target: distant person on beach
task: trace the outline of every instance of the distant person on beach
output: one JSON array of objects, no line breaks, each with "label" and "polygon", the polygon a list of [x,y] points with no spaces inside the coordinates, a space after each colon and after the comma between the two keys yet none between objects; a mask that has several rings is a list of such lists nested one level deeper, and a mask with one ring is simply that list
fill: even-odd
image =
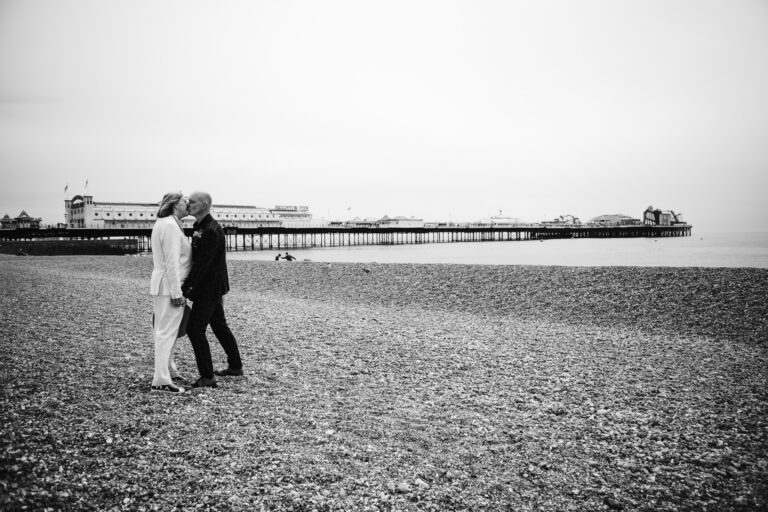
[{"label": "distant person on beach", "polygon": [[292,261],[296,259],[295,257],[291,255],[287,252],[284,254],[286,255],[282,257],[288,261]]},{"label": "distant person on beach", "polygon": [[151,235],[153,266],[150,285],[150,293],[153,297],[155,357],[154,375],[151,387],[152,391],[175,393],[184,393],[184,387],[175,385],[173,381],[181,379],[173,358],[173,353],[184,312],[186,301],[182,293],[181,285],[189,273],[192,262],[192,253],[191,246],[184,233],[180,221],[187,213],[187,200],[180,192],[164,194]]},{"label": "distant person on beach", "polygon": [[[214,374],[220,376],[243,376],[241,359],[237,342],[226,321],[223,305],[223,296],[230,290],[226,262],[226,248],[224,231],[218,223],[210,214],[212,199],[207,192],[195,192],[189,196],[188,213],[196,218],[192,240],[192,268],[182,287],[183,295],[194,302],[187,329],[187,334],[192,344],[200,377],[191,387],[218,387]],[[228,367],[214,372],[206,329],[209,323],[213,332],[227,355]]]},{"label": "distant person on beach", "polygon": [[279,261],[281,258],[282,257],[280,253],[278,253],[275,257],[275,261]]}]

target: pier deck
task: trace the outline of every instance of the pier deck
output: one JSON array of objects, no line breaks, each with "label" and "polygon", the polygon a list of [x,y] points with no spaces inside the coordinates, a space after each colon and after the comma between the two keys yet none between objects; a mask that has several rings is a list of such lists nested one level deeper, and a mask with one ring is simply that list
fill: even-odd
[{"label": "pier deck", "polygon": [[[669,226],[636,225],[632,226],[569,226],[565,227],[539,226],[487,226],[483,225],[397,228],[351,227],[315,227],[297,228],[275,227],[247,228],[225,227],[228,250],[264,250],[321,247],[469,242],[545,240],[550,239],[585,238],[682,237],[691,235],[692,226],[686,224]],[[28,229],[0,230],[0,241],[130,239],[137,240],[136,251],[151,251],[150,228],[100,229],[70,229]],[[193,232],[189,228],[184,230],[190,238]]]}]

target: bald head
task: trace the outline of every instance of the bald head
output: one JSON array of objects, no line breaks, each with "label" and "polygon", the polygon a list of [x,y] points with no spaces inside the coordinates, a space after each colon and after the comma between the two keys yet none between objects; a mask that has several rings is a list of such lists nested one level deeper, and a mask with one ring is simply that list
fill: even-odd
[{"label": "bald head", "polygon": [[212,202],[211,196],[207,192],[197,191],[192,193],[189,197],[188,210],[189,214],[195,217],[197,221],[202,220],[205,216],[209,214]]}]

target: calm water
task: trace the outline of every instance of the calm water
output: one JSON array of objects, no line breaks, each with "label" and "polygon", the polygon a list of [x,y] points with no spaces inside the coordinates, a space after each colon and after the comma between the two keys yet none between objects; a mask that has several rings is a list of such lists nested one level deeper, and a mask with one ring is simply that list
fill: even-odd
[{"label": "calm water", "polygon": [[[433,263],[462,264],[597,266],[664,266],[687,267],[745,267],[768,268],[768,233],[728,234],[715,233],[673,238],[587,239],[571,239],[539,241],[475,242],[388,246],[363,246],[288,250],[300,261],[305,259],[324,262]],[[279,250],[228,252],[227,259],[248,260],[273,260]],[[289,264],[281,260],[280,264]]]}]

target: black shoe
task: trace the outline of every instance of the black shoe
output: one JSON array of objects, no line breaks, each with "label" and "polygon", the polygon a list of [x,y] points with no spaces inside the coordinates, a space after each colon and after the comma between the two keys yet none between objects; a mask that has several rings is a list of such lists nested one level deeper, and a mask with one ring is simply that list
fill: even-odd
[{"label": "black shoe", "polygon": [[200,387],[216,388],[218,387],[217,383],[215,379],[208,379],[201,377],[196,381],[192,384],[192,388],[202,388]]},{"label": "black shoe", "polygon": [[243,370],[241,369],[235,370],[228,367],[229,368],[214,371],[215,376],[243,376]]}]

